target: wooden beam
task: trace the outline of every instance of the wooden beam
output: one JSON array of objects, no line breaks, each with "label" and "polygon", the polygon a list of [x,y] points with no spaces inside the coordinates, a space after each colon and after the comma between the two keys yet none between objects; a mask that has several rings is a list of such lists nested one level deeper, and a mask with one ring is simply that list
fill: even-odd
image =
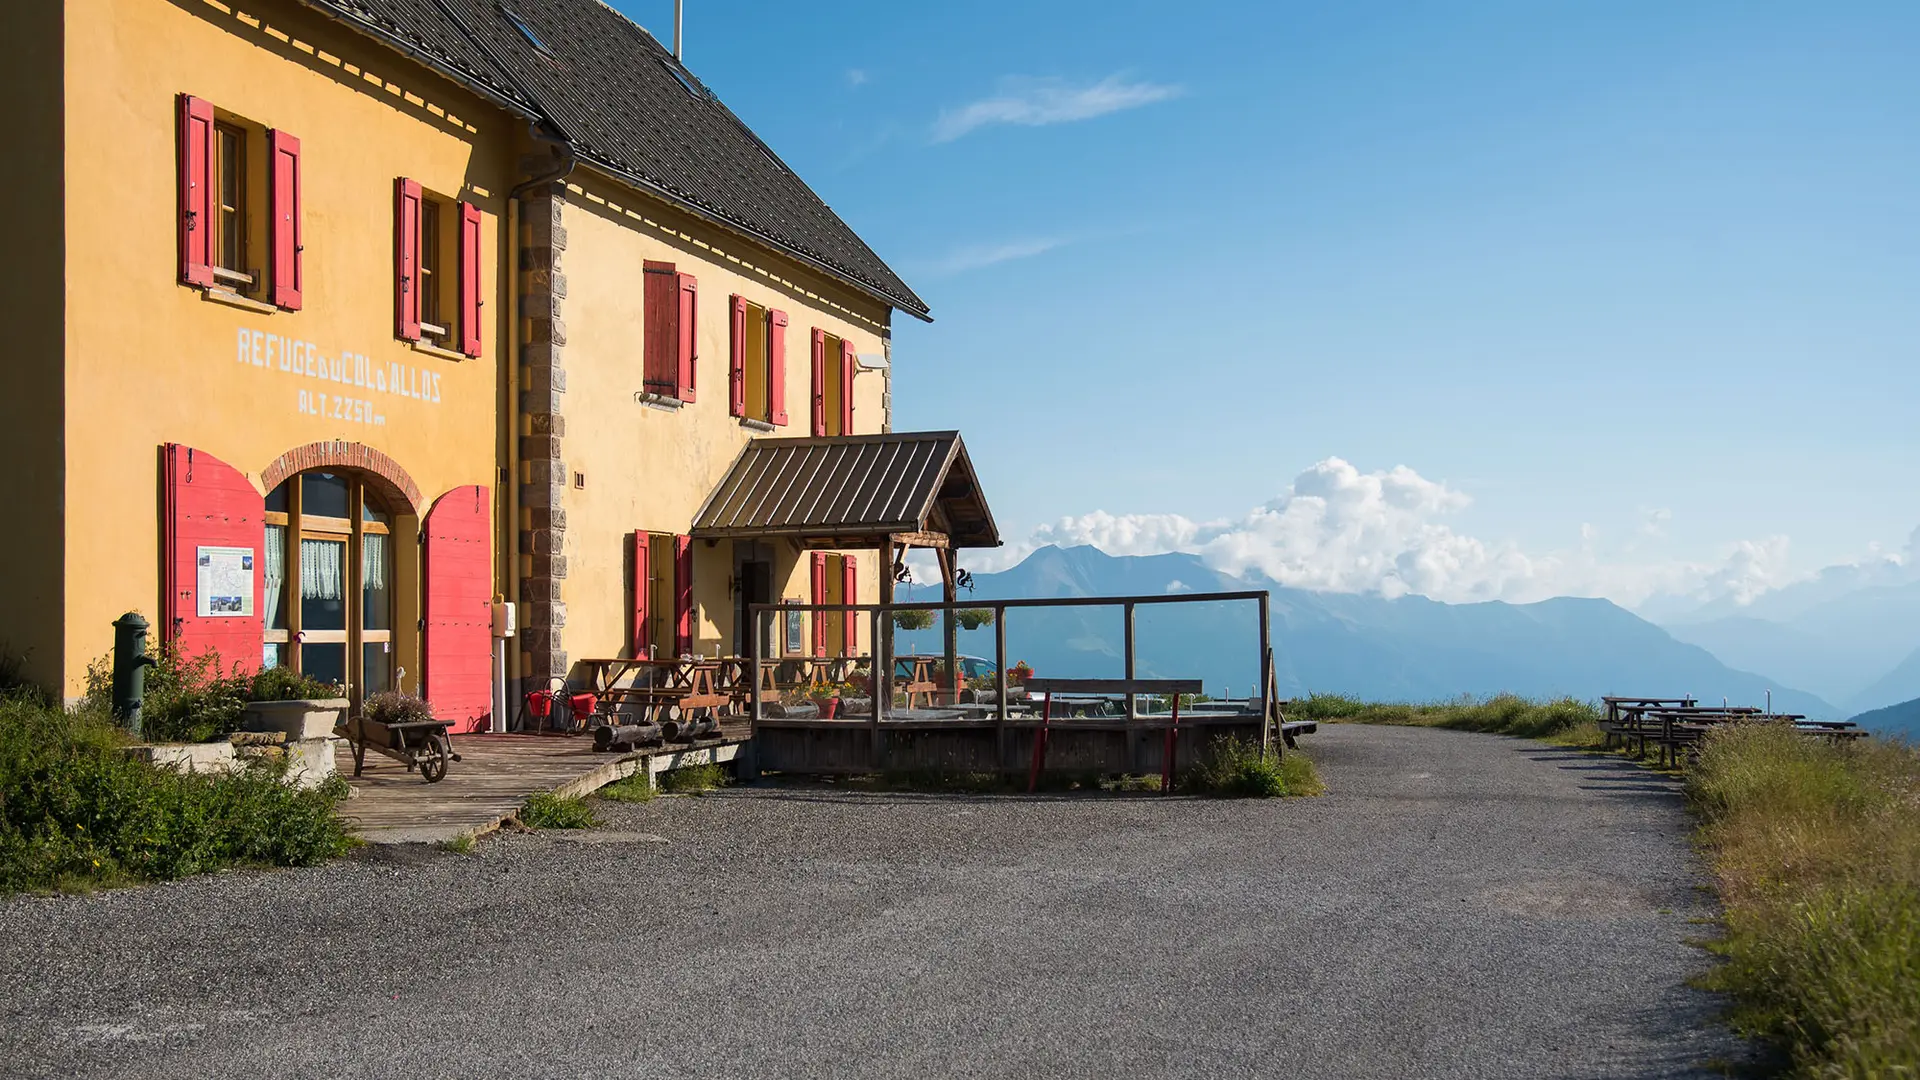
[{"label": "wooden beam", "polygon": [[888,542],[905,547],[913,547],[937,549],[947,549],[951,546],[948,534],[930,531],[892,533]]}]

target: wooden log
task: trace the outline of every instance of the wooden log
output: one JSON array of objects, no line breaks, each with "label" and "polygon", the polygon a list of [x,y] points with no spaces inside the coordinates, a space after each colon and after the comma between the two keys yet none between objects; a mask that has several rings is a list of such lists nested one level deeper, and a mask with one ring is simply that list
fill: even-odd
[{"label": "wooden log", "polygon": [[604,752],[626,749],[635,746],[663,741],[662,725],[650,723],[622,725],[601,725],[594,730],[594,745],[596,750]]}]

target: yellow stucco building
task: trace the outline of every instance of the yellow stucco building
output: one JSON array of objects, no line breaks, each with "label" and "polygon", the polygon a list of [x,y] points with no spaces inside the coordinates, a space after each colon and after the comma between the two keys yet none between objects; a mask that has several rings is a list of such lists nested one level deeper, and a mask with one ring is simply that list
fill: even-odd
[{"label": "yellow stucco building", "polygon": [[[0,14],[0,79],[25,110],[21,154],[7,178],[27,254],[4,270],[15,391],[0,399],[9,501],[20,517],[0,542],[9,581],[0,610],[0,646],[25,660],[27,676],[77,695],[122,611],[144,612],[167,642],[248,665],[281,663],[348,684],[354,697],[393,686],[425,692],[445,718],[464,722],[488,711],[491,655],[504,651],[515,690],[565,675],[581,658],[745,652],[746,603],[874,601],[891,578],[895,534],[997,543],[961,447],[891,434],[889,325],[897,311],[925,319],[928,307],[682,65],[643,30],[596,0],[245,0],[42,0]],[[776,482],[738,475],[756,442],[789,438],[882,479],[905,445],[942,457],[920,505],[882,522],[853,495],[835,507],[808,498],[753,525],[695,525],[723,488]],[[858,620],[818,620],[802,649],[856,652],[866,647]],[[519,635],[504,650],[492,634],[495,601],[517,604]],[[775,486],[804,492],[828,481],[790,466]]]}]

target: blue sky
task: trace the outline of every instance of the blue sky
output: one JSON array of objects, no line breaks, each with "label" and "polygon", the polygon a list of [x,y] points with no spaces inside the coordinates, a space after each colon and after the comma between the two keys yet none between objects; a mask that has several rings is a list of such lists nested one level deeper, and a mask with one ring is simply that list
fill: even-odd
[{"label": "blue sky", "polygon": [[[937,323],[901,322],[895,337],[895,426],[962,429],[1009,541],[1096,539],[1117,550],[1183,548],[1310,585],[1419,591],[1448,598],[1754,592],[1831,563],[1902,549],[1920,519],[1912,478],[1920,466],[1920,62],[1920,5],[1907,3],[939,4],[759,4],[688,0],[687,62],[929,301]],[[671,0],[618,0],[616,6],[670,41]]]}]

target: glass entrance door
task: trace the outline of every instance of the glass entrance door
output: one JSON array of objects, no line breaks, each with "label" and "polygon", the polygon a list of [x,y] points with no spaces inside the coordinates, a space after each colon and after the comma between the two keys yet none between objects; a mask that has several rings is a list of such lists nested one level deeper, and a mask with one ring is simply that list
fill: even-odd
[{"label": "glass entrance door", "polygon": [[355,703],[371,692],[394,688],[393,623],[392,512],[358,476],[317,470],[290,478],[267,497],[265,626],[263,660],[267,666],[285,665],[315,678],[344,685]]}]

